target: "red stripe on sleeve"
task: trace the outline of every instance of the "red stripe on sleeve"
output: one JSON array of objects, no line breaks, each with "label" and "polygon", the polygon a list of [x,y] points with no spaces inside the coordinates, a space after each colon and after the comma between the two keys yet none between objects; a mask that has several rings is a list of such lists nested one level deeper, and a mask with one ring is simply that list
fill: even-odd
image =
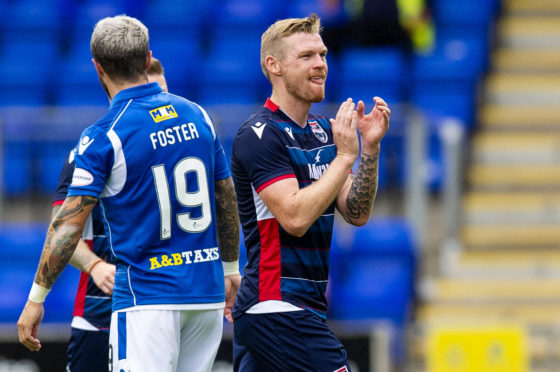
[{"label": "red stripe on sleeve", "polygon": [[266,182],[256,189],[257,194],[265,188],[276,182],[277,182],[283,179],[292,178],[296,178],[295,174],[287,174],[272,179]]},{"label": "red stripe on sleeve", "polygon": [[276,219],[265,219],[267,220],[258,221],[258,225],[261,238],[261,250],[259,266],[259,301],[274,300],[281,300],[281,257],[279,233],[279,226]]},{"label": "red stripe on sleeve", "polygon": [[63,204],[64,202],[64,200],[56,200],[58,201],[54,201],[52,204],[52,207],[58,206]]},{"label": "red stripe on sleeve", "polygon": [[[83,316],[85,305],[85,300],[87,291],[89,275],[87,273],[81,272],[77,291],[74,306],[73,312],[73,316]],[[92,250],[93,245],[93,241],[89,239],[85,241]]]}]

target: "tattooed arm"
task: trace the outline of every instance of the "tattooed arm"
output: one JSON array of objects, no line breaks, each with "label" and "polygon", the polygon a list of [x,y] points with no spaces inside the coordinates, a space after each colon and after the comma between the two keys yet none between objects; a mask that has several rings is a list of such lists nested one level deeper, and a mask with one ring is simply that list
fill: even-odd
[{"label": "tattooed arm", "polygon": [[[215,192],[218,239],[221,256],[224,263],[231,266],[233,262],[237,262],[239,258],[239,222],[235,191],[232,178],[228,178],[215,182]],[[233,322],[231,311],[235,301],[237,291],[241,282],[241,276],[238,271],[233,273],[225,273],[225,289],[226,301],[224,315],[229,322]]]},{"label": "tattooed arm", "polygon": [[[82,234],[85,222],[97,202],[96,197],[86,196],[76,196],[67,198],[50,224],[34,282],[33,283],[49,290],[70,259]],[[37,339],[38,327],[43,317],[44,312],[43,303],[28,300],[18,321],[18,332],[20,342],[31,351],[38,351],[41,347],[40,341]]]},{"label": "tattooed arm", "polygon": [[358,129],[361,135],[362,141],[362,150],[358,169],[355,176],[350,176],[338,196],[337,201],[337,208],[348,223],[358,226],[364,225],[369,219],[374,201],[377,192],[378,180],[378,166],[380,147],[380,142],[389,127],[389,122],[390,110],[385,102],[379,97],[374,98],[375,105],[371,112],[365,116],[364,112],[365,104],[360,100],[357,106],[358,119]]},{"label": "tattooed arm", "polygon": [[238,260],[239,256],[239,223],[237,206],[236,201],[236,196],[232,178],[228,178],[215,182],[215,189],[216,209],[218,232],[218,240],[222,261],[229,262]]},{"label": "tattooed arm", "polygon": [[[90,275],[96,285],[107,295],[112,295],[116,270],[116,266],[105,261],[94,253],[83,239],[80,239],[72,256],[69,263],[79,270]],[[52,221],[55,218],[61,206],[54,206],[52,212]]]}]

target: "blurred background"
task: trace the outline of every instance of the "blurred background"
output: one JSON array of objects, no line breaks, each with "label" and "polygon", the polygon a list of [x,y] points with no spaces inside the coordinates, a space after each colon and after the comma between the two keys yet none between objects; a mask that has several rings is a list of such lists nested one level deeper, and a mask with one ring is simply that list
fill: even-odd
[{"label": "blurred background", "polygon": [[[52,198],[64,158],[76,143],[82,130],[103,115],[109,105],[91,62],[89,40],[94,24],[102,17],[123,14],[137,17],[149,27],[152,53],[162,62],[170,91],[200,103],[209,110],[228,155],[237,129],[272,92],[259,67],[260,35],[277,19],[317,14],[322,18],[329,68],[325,102],[312,106],[312,112],[334,116],[339,104],[348,97],[365,100],[371,109],[372,96],[382,96],[392,109],[391,126],[382,143],[379,173],[379,189],[372,220],[360,230],[337,221],[331,252],[330,309],[329,322],[346,347],[355,372],[460,372],[560,371],[560,140],[560,0],[211,0],[0,0],[0,371],[63,371],[78,270],[68,266],[45,303],[46,313],[40,332],[44,350],[32,354],[17,343],[16,323],[32,283],[50,216]],[[214,371],[231,371],[231,327],[227,326]]]}]

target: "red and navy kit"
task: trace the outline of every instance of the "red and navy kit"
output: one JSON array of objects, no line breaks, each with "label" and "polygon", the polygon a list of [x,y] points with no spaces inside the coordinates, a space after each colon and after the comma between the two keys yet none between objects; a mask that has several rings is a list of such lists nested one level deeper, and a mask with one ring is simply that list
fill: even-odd
[{"label": "red and navy kit", "polygon": [[329,257],[334,217],[335,203],[331,204],[323,214],[302,237],[295,237],[285,231],[259,197],[258,193],[269,185],[286,178],[296,178],[300,188],[308,186],[320,178],[336,156],[336,148],[333,141],[331,126],[327,118],[310,114],[306,126],[302,127],[291,119],[271,100],[267,100],[266,104],[239,129],[233,144],[231,164],[248,258],[248,262],[244,270],[244,276],[233,311],[234,318],[238,318],[250,308],[260,302],[271,300],[279,300],[313,312],[322,318],[326,318],[327,304],[325,293],[328,279]]},{"label": "red and navy kit", "polygon": [[[111,310],[111,296],[106,295],[102,290],[98,288],[93,279],[87,274],[82,272],[80,278],[74,306],[73,316],[83,318],[97,329],[108,332],[110,324]],[[106,237],[101,216],[100,208],[97,205],[93,210],[84,228],[83,239],[90,247],[97,256],[111,263],[111,252]],[[53,206],[60,205],[64,202],[67,194],[68,188],[72,180],[75,165],[74,158],[75,148],[69,155],[64,164],[60,177],[59,182],[54,199]]]}]

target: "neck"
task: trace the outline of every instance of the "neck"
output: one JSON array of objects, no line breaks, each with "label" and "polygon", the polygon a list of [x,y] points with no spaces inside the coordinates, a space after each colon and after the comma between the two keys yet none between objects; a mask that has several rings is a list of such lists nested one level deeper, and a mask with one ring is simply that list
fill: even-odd
[{"label": "neck", "polygon": [[105,83],[111,100],[121,91],[130,88],[148,83],[147,77],[143,77],[133,82],[127,82],[119,83],[112,81],[109,79],[105,79]]},{"label": "neck", "polygon": [[274,103],[280,107],[285,114],[286,114],[293,120],[303,128],[307,123],[308,114],[311,106],[311,102],[307,102],[302,100],[287,93],[282,94],[282,93],[275,89],[274,88],[272,94],[270,98]]}]

